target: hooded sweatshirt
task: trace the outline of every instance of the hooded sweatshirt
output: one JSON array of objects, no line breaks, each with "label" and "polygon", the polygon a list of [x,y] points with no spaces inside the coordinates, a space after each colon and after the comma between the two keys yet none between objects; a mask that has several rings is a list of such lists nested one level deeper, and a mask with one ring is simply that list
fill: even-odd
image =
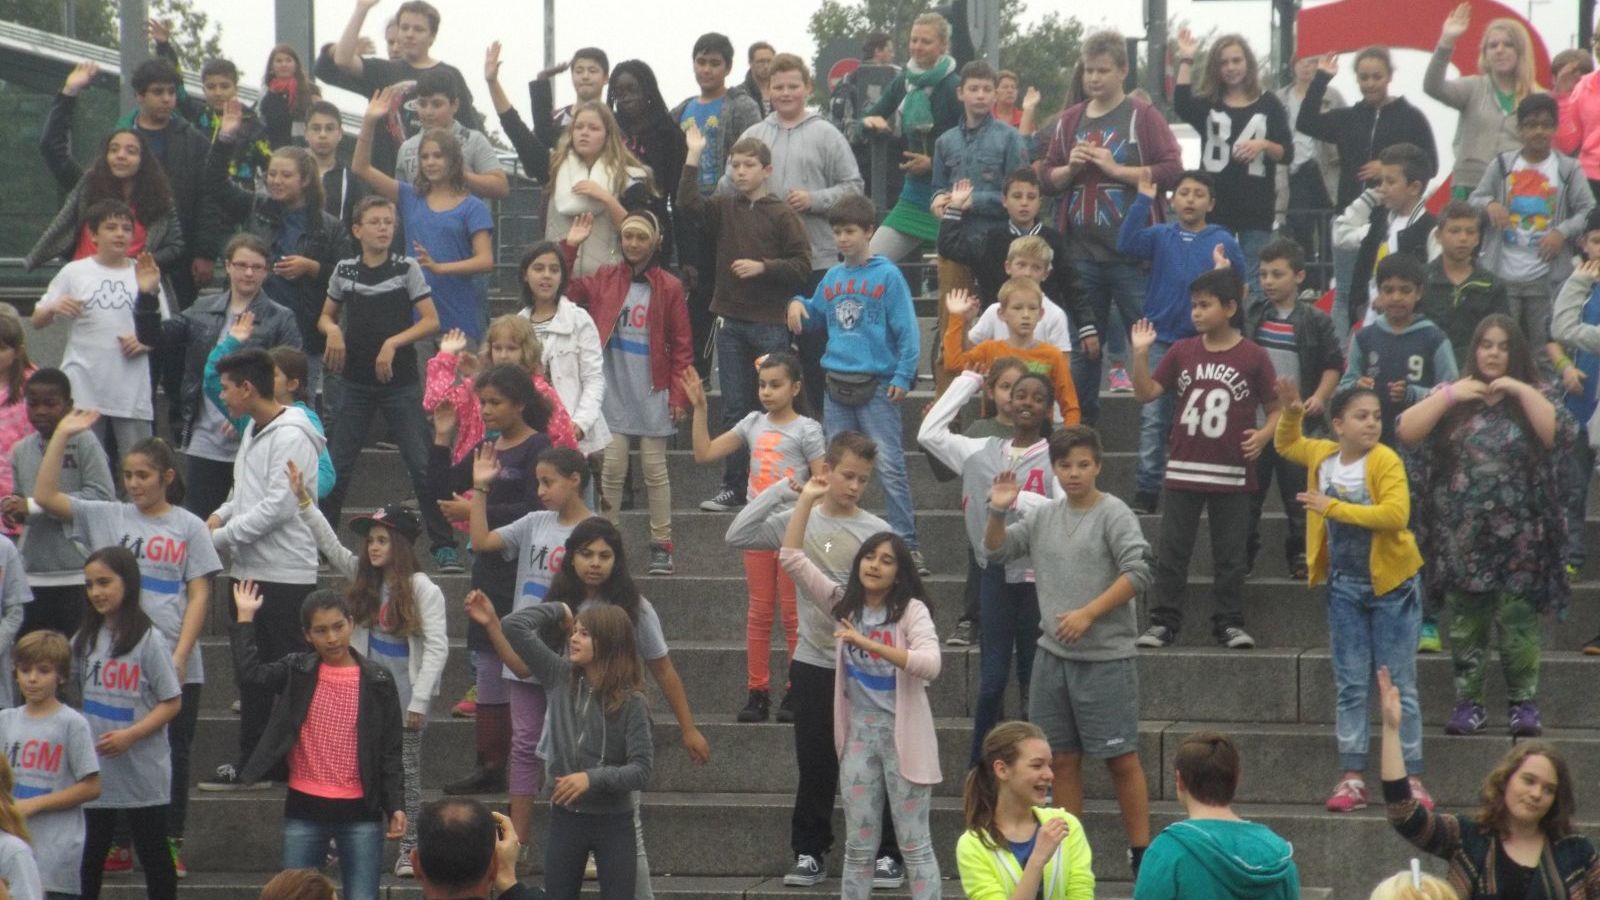
[{"label": "hooded sweatshirt", "polygon": [[1400,143],[1412,143],[1423,151],[1436,169],[1439,158],[1430,124],[1422,112],[1401,97],[1393,98],[1381,107],[1362,101],[1348,107],[1324,110],[1321,102],[1333,76],[1319,71],[1314,77],[1301,106],[1295,128],[1311,137],[1334,144],[1338,148],[1341,168],[1336,203],[1339,209],[1346,207],[1361,193],[1365,186],[1357,174],[1360,168],[1377,157],[1384,148]]},{"label": "hooded sweatshirt", "polygon": [[[1354,386],[1361,377],[1371,377],[1379,394],[1383,430],[1382,441],[1389,446],[1396,446],[1395,423],[1402,412],[1425,397],[1437,384],[1456,380],[1458,376],[1454,353],[1448,337],[1434,322],[1419,316],[1397,332],[1385,316],[1376,320],[1372,326],[1361,329],[1352,340],[1346,370],[1338,385],[1340,391]],[[1391,399],[1386,386],[1396,381],[1406,381],[1405,397],[1398,402]]]},{"label": "hooded sweatshirt", "polygon": [[[704,217],[704,239],[715,247],[716,276],[710,310],[718,315],[742,321],[767,324],[784,324],[788,300],[806,284],[812,268],[812,249],[805,226],[783,198],[770,191],[753,200],[740,193],[702,197],[699,192],[698,160],[689,160],[684,167],[677,195],[681,210]],[[738,260],[756,260],[764,265],[763,273],[744,279],[731,274],[732,264]]]},{"label": "hooded sweatshirt", "polygon": [[233,466],[234,484],[227,500],[214,513],[224,524],[212,534],[217,550],[232,550],[231,577],[277,583],[316,584],[318,557],[316,541],[309,527],[298,517],[298,505],[286,475],[286,463],[292,459],[302,473],[316,471],[324,440],[303,410],[294,407],[286,407],[266,425],[253,423],[245,430]]},{"label": "hooded sweatshirt", "polygon": [[[806,191],[810,198],[810,208],[799,214],[811,246],[811,266],[812,270],[827,269],[838,262],[838,252],[827,216],[834,203],[844,196],[863,191],[863,179],[851,147],[839,129],[815,111],[808,110],[797,124],[783,125],[775,112],[745,131],[741,138],[758,138],[771,149],[772,171],[767,182],[768,191],[782,200],[793,190]],[[730,174],[724,174],[718,186],[719,194],[730,195],[737,193]]]},{"label": "hooded sweatshirt", "polygon": [[826,371],[877,375],[890,381],[891,385],[909,391],[914,381],[920,354],[920,339],[913,300],[907,282],[896,264],[881,256],[872,256],[863,265],[836,264],[826,273],[811,298],[800,298],[806,309],[805,329],[809,331],[825,330],[828,340],[821,364]]},{"label": "hooded sweatshirt", "polygon": [[556,603],[536,603],[505,617],[503,625],[506,639],[545,688],[547,700],[544,740],[548,753],[546,761],[549,781],[582,771],[589,776],[589,790],[567,809],[573,812],[595,814],[627,813],[633,809],[632,793],[647,787],[653,767],[652,725],[643,693],[633,690],[617,710],[609,712],[580,671],[546,645],[539,635],[540,629],[559,622],[566,608]]},{"label": "hooded sweatshirt", "polygon": [[1197,277],[1213,268],[1213,247],[1221,244],[1235,272],[1244,272],[1248,270],[1237,240],[1222,226],[1207,224],[1198,231],[1188,231],[1176,222],[1151,224],[1152,200],[1141,194],[1133,201],[1122,224],[1117,249],[1124,256],[1151,261],[1142,314],[1156,326],[1158,340],[1169,344],[1196,334],[1190,315],[1189,285]]},{"label": "hooded sweatshirt", "polygon": [[1571,93],[1560,101],[1560,111],[1555,146],[1560,152],[1577,158],[1588,180],[1600,182],[1600,72],[1592,72],[1582,77]]},{"label": "hooded sweatshirt", "polygon": [[1245,821],[1206,819],[1186,819],[1165,828],[1150,845],[1143,858],[1134,892],[1134,900],[1253,900],[1296,900],[1300,895],[1300,881],[1291,845],[1262,824]]}]

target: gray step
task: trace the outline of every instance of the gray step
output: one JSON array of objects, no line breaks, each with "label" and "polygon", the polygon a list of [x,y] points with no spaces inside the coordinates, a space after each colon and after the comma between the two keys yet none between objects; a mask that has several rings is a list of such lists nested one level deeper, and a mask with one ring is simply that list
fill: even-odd
[{"label": "gray step", "polygon": [[[681,876],[712,877],[773,877],[792,865],[788,839],[791,797],[784,794],[645,794],[642,807],[646,842],[654,873]],[[1324,812],[1319,805],[1240,804],[1238,814],[1268,826],[1293,844],[1300,877],[1304,883],[1329,886],[1337,897],[1363,896],[1381,877],[1405,869],[1415,851],[1394,833],[1377,808],[1341,817]],[[281,820],[282,798],[276,791],[233,795],[194,795],[184,857],[196,870],[213,873],[273,871],[278,863],[276,823]],[[1092,847],[1097,878],[1127,880],[1126,844],[1117,807],[1112,801],[1089,801],[1081,821]],[[954,847],[962,827],[960,801],[952,796],[934,799],[931,815],[934,847],[943,876],[955,875]],[[1182,817],[1182,810],[1174,801],[1152,802],[1152,826],[1157,831]],[[542,852],[542,813],[536,813],[533,845],[536,859]],[[1600,833],[1600,823],[1584,819],[1579,828],[1592,838]],[[1443,873],[1443,862],[1429,859],[1424,864],[1429,871]],[[835,835],[842,835],[842,813],[835,811]],[[829,865],[836,873],[841,852],[830,854]],[[708,852],[707,837],[714,835],[715,852]],[[843,841],[836,836],[836,852]]]}]

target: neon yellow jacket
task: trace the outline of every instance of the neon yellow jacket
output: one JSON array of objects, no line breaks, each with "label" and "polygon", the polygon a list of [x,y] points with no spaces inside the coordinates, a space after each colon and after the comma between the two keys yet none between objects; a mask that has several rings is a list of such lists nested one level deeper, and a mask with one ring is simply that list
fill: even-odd
[{"label": "neon yellow jacket", "polygon": [[[1044,900],[1094,900],[1095,880],[1091,867],[1092,857],[1084,829],[1074,816],[1062,809],[1034,807],[1034,814],[1041,824],[1051,819],[1065,819],[1068,826],[1067,836],[1045,866],[1042,882]],[[1023,870],[1008,847],[994,848],[986,834],[968,830],[958,839],[957,858],[962,887],[969,900],[1006,900],[1021,879]]]},{"label": "neon yellow jacket", "polygon": [[[1307,508],[1307,552],[1309,575],[1308,584],[1313,586],[1327,580],[1329,567],[1325,518],[1372,531],[1369,565],[1373,594],[1381,596],[1393,590],[1421,569],[1422,559],[1414,537],[1409,529],[1410,499],[1405,467],[1396,451],[1380,443],[1367,454],[1366,488],[1373,501],[1370,505],[1334,501],[1323,516]],[[1307,491],[1318,491],[1318,469],[1322,462],[1340,451],[1336,441],[1306,438],[1301,431],[1302,414],[1283,408],[1277,427],[1274,446],[1281,456],[1307,469]]]}]

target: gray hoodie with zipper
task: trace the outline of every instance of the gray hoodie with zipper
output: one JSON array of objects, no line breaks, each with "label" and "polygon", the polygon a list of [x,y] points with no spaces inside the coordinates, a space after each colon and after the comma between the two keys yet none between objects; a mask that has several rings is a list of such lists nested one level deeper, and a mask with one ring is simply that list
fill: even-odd
[{"label": "gray hoodie with zipper", "polygon": [[[804,118],[794,125],[781,125],[777,113],[770,114],[742,134],[741,138],[758,138],[770,148],[772,156],[772,173],[767,182],[768,191],[785,201],[792,189],[807,192],[810,197],[810,207],[800,214],[811,246],[813,270],[829,269],[840,260],[828,218],[828,211],[842,196],[863,191],[863,179],[853,152],[848,142],[836,126],[817,112],[808,110]],[[735,190],[730,174],[724,173],[718,187],[720,193],[731,193]]]},{"label": "gray hoodie with zipper", "polygon": [[298,503],[289,482],[285,464],[292,460],[302,474],[315,473],[324,440],[302,409],[284,406],[279,414],[264,425],[253,423],[246,428],[233,464],[234,484],[227,500],[213,513],[224,524],[212,533],[217,551],[232,551],[232,564],[229,571],[231,578],[300,585],[317,583],[318,553],[315,537],[298,515]]},{"label": "gray hoodie with zipper", "polygon": [[589,777],[589,790],[568,807],[571,812],[594,814],[629,813],[633,808],[632,793],[643,790],[648,784],[653,767],[652,725],[643,693],[632,691],[617,710],[608,713],[602,700],[571,662],[551,649],[539,636],[542,628],[559,622],[567,608],[560,603],[538,603],[508,615],[501,623],[506,639],[546,690],[548,703],[543,743],[549,747],[547,769],[550,783],[562,776],[584,771]]}]

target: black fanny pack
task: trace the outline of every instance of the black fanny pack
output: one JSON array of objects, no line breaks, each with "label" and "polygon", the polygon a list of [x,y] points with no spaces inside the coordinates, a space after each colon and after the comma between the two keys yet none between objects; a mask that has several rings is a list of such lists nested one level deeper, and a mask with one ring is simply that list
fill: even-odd
[{"label": "black fanny pack", "polygon": [[868,403],[877,392],[881,379],[877,375],[862,373],[827,372],[825,376],[827,394],[831,400],[849,407],[859,407]]}]

